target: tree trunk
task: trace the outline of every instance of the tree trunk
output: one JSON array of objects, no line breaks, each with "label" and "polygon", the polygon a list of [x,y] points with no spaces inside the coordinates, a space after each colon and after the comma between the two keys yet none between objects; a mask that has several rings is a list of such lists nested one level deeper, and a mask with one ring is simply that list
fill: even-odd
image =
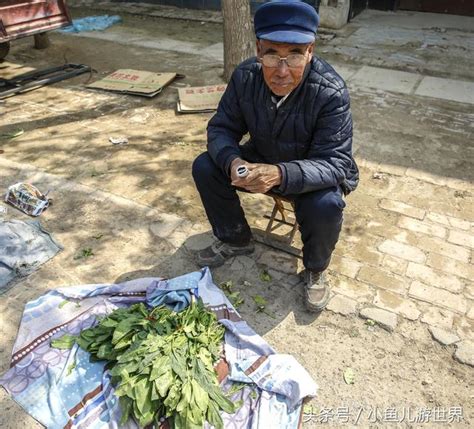
[{"label": "tree trunk", "polygon": [[221,0],[224,25],[224,78],[228,83],[233,71],[238,64],[246,59],[255,55],[255,39],[251,14],[249,0]]}]

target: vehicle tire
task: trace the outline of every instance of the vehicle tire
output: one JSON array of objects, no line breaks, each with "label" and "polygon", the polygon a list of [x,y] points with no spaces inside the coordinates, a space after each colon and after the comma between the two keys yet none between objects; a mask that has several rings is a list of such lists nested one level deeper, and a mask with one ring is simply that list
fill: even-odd
[{"label": "vehicle tire", "polygon": [[10,42],[3,42],[5,43],[0,43],[0,60],[2,60],[6,57],[9,52],[10,48]]}]

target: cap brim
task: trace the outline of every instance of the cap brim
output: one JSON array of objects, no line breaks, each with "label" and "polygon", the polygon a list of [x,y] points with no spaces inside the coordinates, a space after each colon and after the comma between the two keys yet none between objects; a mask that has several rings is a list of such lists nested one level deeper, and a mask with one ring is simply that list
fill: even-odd
[{"label": "cap brim", "polygon": [[256,38],[282,43],[307,44],[315,41],[315,34],[311,32],[292,31],[278,30],[279,31],[263,32],[259,32],[256,34]]}]

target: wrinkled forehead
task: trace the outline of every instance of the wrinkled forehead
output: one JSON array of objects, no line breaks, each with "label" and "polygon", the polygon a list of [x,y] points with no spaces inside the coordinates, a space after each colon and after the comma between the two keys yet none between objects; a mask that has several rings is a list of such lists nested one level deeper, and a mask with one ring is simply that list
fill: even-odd
[{"label": "wrinkled forehead", "polygon": [[262,54],[269,53],[274,53],[280,55],[290,53],[299,53],[303,54],[307,52],[308,48],[312,44],[297,44],[277,42],[269,41],[270,40],[259,39],[258,41],[260,49]]}]

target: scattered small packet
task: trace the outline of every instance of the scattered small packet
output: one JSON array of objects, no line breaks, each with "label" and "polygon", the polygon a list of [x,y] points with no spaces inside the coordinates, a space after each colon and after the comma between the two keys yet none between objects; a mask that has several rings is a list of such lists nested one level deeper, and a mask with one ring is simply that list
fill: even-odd
[{"label": "scattered small packet", "polygon": [[114,145],[123,145],[128,144],[128,138],[124,137],[109,137],[109,141]]},{"label": "scattered small packet", "polygon": [[9,187],[5,197],[5,201],[25,213],[31,216],[39,216],[50,205],[50,200],[45,196],[48,194],[43,194],[34,186],[28,183],[21,183],[21,182]]}]

